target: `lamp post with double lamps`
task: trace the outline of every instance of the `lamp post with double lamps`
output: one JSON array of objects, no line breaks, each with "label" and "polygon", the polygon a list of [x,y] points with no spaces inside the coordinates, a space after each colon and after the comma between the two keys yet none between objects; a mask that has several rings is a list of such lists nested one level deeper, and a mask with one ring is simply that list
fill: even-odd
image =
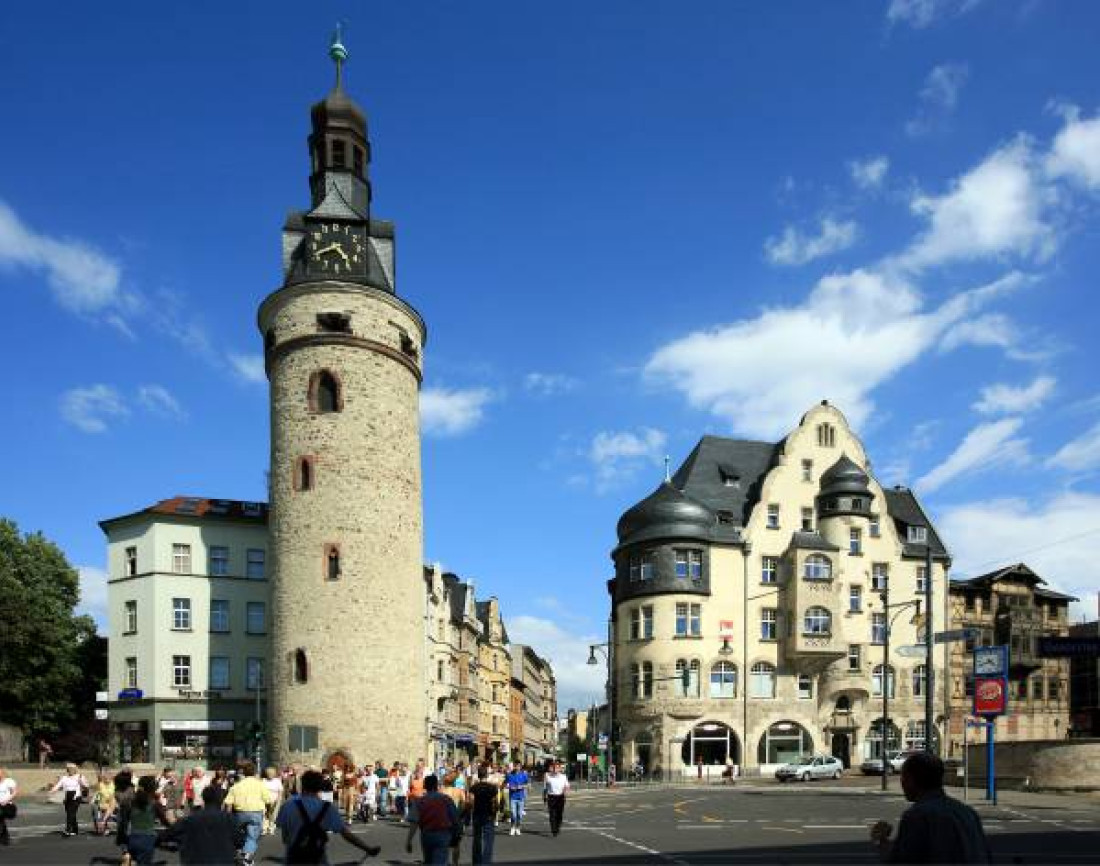
[{"label": "lamp post with double lamps", "polygon": [[[905,608],[916,608],[912,622],[916,622],[920,616],[922,600],[916,599],[893,604],[889,603],[889,581],[888,577],[879,596],[883,604],[884,623],[883,646],[883,668],[881,684],[882,692],[882,718],[881,723],[882,753],[881,758],[882,764],[881,787],[883,791],[887,791],[887,782],[890,766],[888,761],[889,723],[888,711],[890,690],[895,678],[891,676],[889,657],[890,639],[893,623]],[[893,616],[889,614],[894,609]]]}]

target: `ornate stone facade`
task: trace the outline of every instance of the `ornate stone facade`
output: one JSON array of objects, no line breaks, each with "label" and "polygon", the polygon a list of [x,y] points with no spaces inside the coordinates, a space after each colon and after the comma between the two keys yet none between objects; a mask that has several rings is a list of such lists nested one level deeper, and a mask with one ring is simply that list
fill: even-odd
[{"label": "ornate stone facade", "polygon": [[[616,757],[623,768],[636,763],[668,773],[697,772],[698,761],[715,773],[727,760],[744,768],[767,770],[778,762],[809,753],[834,753],[849,765],[881,753],[881,688],[892,688],[887,731],[891,748],[923,744],[923,660],[892,652],[888,661],[894,677],[884,677],[882,582],[888,580],[892,647],[917,644],[922,627],[944,628],[947,553],[912,493],[904,488],[886,490],[873,478],[864,448],[838,409],[824,403],[812,408],[790,434],[777,444],[704,437],[673,478],[621,517],[612,580]],[[934,611],[929,619],[924,590],[924,544],[932,544]],[[936,667],[943,671],[944,648],[936,647]],[[937,721],[942,722],[943,698],[937,694]]]}]

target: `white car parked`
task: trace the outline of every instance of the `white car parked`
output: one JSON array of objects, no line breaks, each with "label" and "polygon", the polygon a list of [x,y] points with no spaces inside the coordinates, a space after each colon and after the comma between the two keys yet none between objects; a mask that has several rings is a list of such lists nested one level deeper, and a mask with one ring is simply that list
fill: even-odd
[{"label": "white car parked", "polygon": [[843,765],[840,760],[830,755],[820,755],[811,757],[803,757],[799,761],[781,765],[775,770],[775,775],[778,780],[783,782],[793,779],[804,781],[825,778],[839,779],[843,772]]}]

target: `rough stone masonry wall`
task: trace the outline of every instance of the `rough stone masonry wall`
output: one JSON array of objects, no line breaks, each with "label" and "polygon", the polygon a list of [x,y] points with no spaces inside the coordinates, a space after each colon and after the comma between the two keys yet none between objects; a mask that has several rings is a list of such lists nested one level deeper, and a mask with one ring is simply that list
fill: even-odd
[{"label": "rough stone masonry wall", "polygon": [[[1048,790],[1100,790],[1100,739],[1080,740],[1059,740],[995,743],[994,765],[998,788],[1022,788]],[[986,744],[981,742],[969,744],[969,782],[972,787],[984,785],[986,774]],[[946,781],[953,784],[961,784],[961,780],[949,771]]]},{"label": "rough stone masonry wall", "polygon": [[[280,353],[278,346],[293,338],[318,335],[317,312],[350,312],[352,334],[401,351],[401,328],[421,347],[423,336],[419,322],[399,303],[373,290],[354,287],[336,291],[319,287],[284,289],[268,299],[261,310],[261,329],[274,328],[276,349],[271,371],[271,509],[273,630],[270,677],[272,717],[270,738],[275,759],[319,763],[338,750],[358,764],[378,759],[411,761],[426,754],[421,474],[417,376],[399,361],[366,347],[335,342],[299,346]],[[324,414],[310,412],[307,392],[312,372],[330,369],[341,381],[342,411]],[[313,753],[288,752],[287,736],[289,725],[318,725],[319,749]],[[296,460],[304,455],[314,457],[314,489],[295,491],[293,476]],[[304,684],[293,682],[293,656],[300,647],[307,652],[310,679]],[[342,573],[338,580],[327,580],[325,553],[328,545],[338,545]]]}]

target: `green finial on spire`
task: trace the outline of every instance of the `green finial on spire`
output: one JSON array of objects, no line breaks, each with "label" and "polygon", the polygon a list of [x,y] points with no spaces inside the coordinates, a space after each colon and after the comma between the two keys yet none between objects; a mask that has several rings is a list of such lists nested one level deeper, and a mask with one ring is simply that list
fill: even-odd
[{"label": "green finial on spire", "polygon": [[349,55],[347,50],[342,41],[342,23],[338,22],[333,33],[329,51],[329,55],[336,65],[336,89],[341,89],[342,85],[342,68]]}]

